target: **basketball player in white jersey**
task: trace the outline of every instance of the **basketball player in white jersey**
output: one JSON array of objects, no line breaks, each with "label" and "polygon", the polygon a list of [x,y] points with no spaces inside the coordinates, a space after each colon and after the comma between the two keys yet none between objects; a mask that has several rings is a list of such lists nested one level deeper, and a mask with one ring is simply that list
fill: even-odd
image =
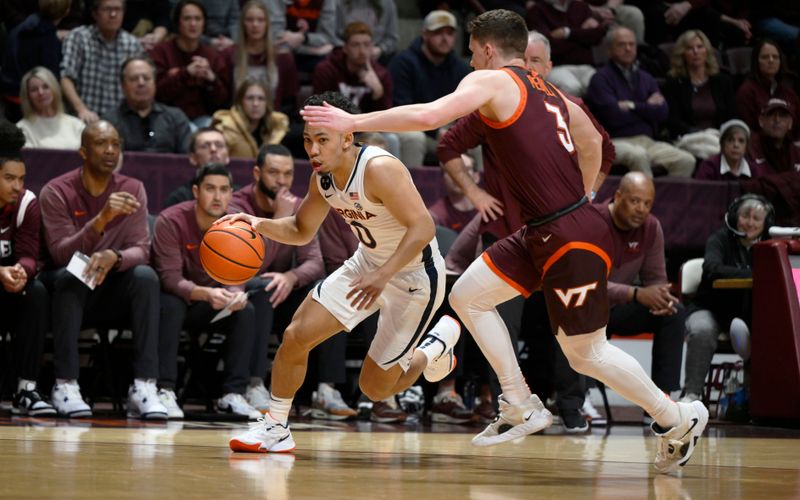
[{"label": "basketball player in white jersey", "polygon": [[[247,432],[230,439],[231,450],[248,452],[286,452],[296,447],[287,423],[293,397],[304,380],[310,350],[328,338],[343,330],[349,331],[377,310],[381,310],[377,331],[361,370],[359,384],[363,393],[373,401],[380,401],[411,386],[423,372],[428,381],[439,381],[455,367],[453,348],[460,334],[460,324],[446,315],[427,334],[423,335],[431,318],[443,301],[445,289],[445,269],[435,236],[435,227],[406,167],[397,159],[380,148],[355,144],[353,134],[305,125],[304,145],[314,171],[307,195],[294,216],[277,219],[264,219],[245,214],[228,215],[220,220],[244,220],[270,239],[286,244],[303,245],[312,239],[332,207],[351,226],[360,243],[354,255],[313,290],[299,307],[284,335],[273,364],[269,412]],[[319,105],[325,102],[351,112],[355,107],[339,93],[327,92],[307,99],[306,104]]]}]

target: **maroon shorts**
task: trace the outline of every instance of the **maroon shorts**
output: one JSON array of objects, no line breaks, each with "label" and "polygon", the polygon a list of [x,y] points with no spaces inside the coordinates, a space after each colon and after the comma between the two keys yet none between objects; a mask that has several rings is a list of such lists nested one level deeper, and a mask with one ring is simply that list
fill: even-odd
[{"label": "maroon shorts", "polygon": [[496,274],[526,297],[541,287],[544,293],[551,325],[555,334],[560,327],[567,335],[594,332],[608,323],[609,306],[607,291],[607,278],[611,268],[612,240],[610,229],[595,205],[586,204],[552,222],[534,228],[526,226],[509,236],[497,242],[485,251],[482,258]]}]

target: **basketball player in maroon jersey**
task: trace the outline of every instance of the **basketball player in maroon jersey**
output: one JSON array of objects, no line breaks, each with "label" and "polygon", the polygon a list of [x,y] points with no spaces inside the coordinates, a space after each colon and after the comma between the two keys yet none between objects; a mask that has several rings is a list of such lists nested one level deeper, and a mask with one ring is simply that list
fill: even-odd
[{"label": "basketball player in maroon jersey", "polygon": [[[545,295],[552,328],[573,369],[599,380],[646,410],[655,419],[653,429],[659,439],[655,465],[659,472],[673,472],[688,461],[709,417],[702,403],[674,403],[657,388],[634,358],[607,342],[605,329],[608,318],[607,280],[612,242],[609,229],[598,211],[587,202],[601,163],[600,135],[583,111],[535,73],[525,69],[524,54],[528,42],[524,19],[508,10],[490,10],[470,22],[471,65],[478,70],[465,77],[454,92],[435,101],[354,116],[328,106],[305,107],[302,113],[309,125],[344,131],[402,131],[434,129],[472,112],[478,113],[486,128],[486,142],[497,157],[496,167],[519,205],[524,227],[491,247],[466,270],[453,287],[449,300],[497,373],[503,390],[498,418],[473,440],[474,445],[485,446],[515,439],[550,426],[553,417],[530,391],[519,368],[506,328],[495,307],[521,293],[526,296],[541,285]],[[500,209],[496,200],[483,197],[475,206],[486,215]]]}]

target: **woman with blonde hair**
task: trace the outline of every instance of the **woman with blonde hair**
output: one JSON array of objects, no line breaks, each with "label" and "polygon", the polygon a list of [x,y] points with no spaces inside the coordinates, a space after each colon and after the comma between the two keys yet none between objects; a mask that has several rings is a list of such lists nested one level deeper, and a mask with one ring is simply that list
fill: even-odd
[{"label": "woman with blonde hair", "polygon": [[53,73],[40,65],[30,70],[23,76],[20,87],[20,96],[23,118],[16,124],[23,132],[26,138],[25,147],[53,149],[79,150],[81,141],[81,135],[85,125],[83,121],[64,112],[61,88]]},{"label": "woman with blonde hair", "polygon": [[248,79],[258,79],[263,81],[269,90],[269,94],[274,97],[274,107],[282,108],[285,101],[292,110],[297,106],[295,100],[299,88],[297,72],[292,52],[284,50],[276,50],[271,40],[269,13],[266,6],[262,0],[250,0],[242,6],[237,43],[223,52],[233,73],[231,80],[234,89],[238,89],[242,82]]},{"label": "woman with blonde hair", "polygon": [[670,69],[664,91],[669,107],[668,129],[672,138],[677,140],[676,145],[702,159],[719,152],[719,128],[721,124],[737,116],[732,81],[727,75],[720,73],[714,49],[706,35],[701,30],[689,30],[680,35],[673,48]]},{"label": "woman with blonde hair", "polygon": [[285,136],[289,126],[289,119],[284,113],[273,111],[269,90],[264,82],[258,79],[246,79],[237,89],[233,107],[228,110],[217,111],[214,115],[212,125],[223,133],[231,157],[256,158],[260,147],[265,144],[278,144]]}]

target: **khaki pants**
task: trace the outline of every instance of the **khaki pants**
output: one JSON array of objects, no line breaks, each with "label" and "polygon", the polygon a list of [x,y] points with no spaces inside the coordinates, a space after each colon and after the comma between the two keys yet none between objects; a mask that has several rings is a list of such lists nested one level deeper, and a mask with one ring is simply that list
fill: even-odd
[{"label": "khaki pants", "polygon": [[670,144],[665,142],[656,141],[646,135],[612,139],[616,152],[615,163],[622,164],[630,170],[642,172],[652,177],[652,165],[660,165],[667,169],[670,176],[681,177],[691,177],[695,167],[695,159],[693,155]]}]

